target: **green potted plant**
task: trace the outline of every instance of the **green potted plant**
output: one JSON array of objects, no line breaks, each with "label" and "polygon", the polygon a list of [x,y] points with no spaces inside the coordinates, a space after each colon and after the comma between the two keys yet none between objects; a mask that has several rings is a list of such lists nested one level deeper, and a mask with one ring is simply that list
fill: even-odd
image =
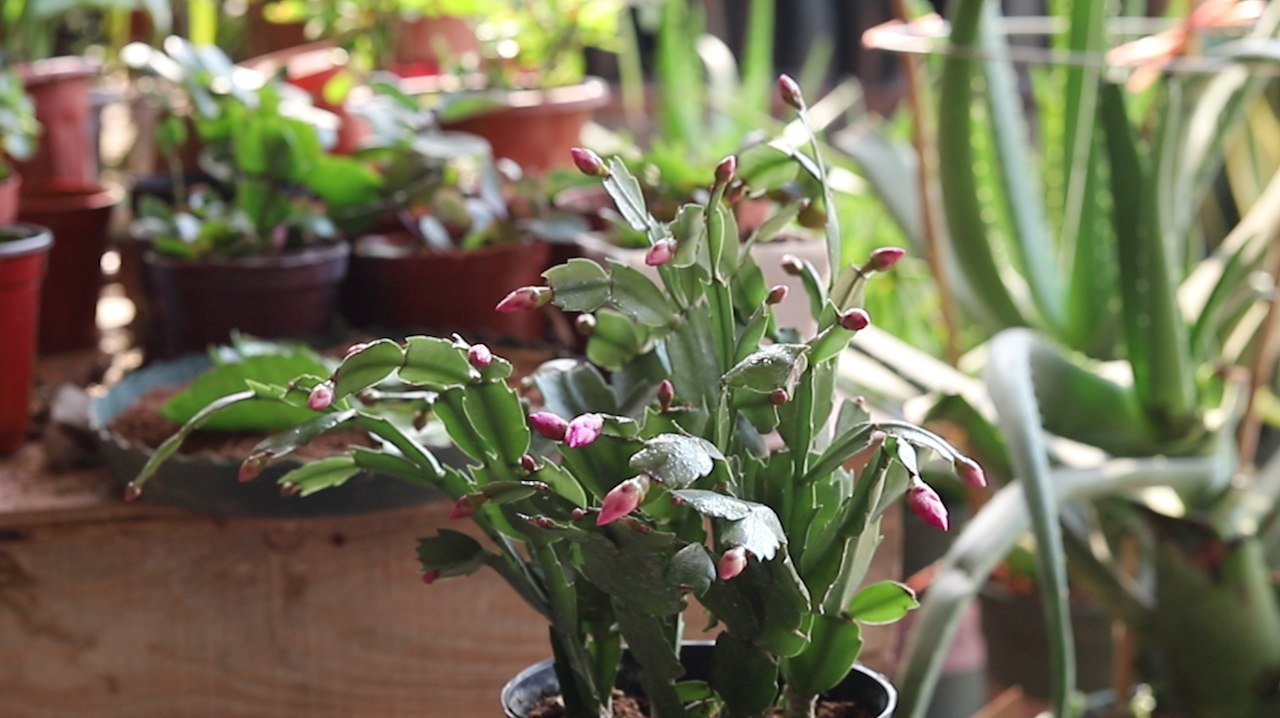
[{"label": "green potted plant", "polygon": [[288,98],[280,83],[260,84],[235,72],[227,57],[213,46],[196,47],[172,36],[166,42],[167,56],[154,51],[136,65],[182,83],[196,111],[194,125],[205,146],[206,169],[218,179],[226,195],[211,187],[185,188],[182,169],[173,152],[187,138],[185,119],[171,113],[160,126],[156,140],[170,158],[175,191],[172,205],[154,197],[143,197],[131,233],[141,245],[151,316],[151,347],[159,356],[172,356],[226,342],[233,328],[266,338],[321,335],[330,328],[350,251],[305,183],[325,154],[308,104]]},{"label": "green potted plant", "polygon": [[[422,540],[417,549],[427,583],[492,567],[548,621],[559,697],[571,718],[613,716],[611,689],[620,676],[624,642],[639,668],[636,681],[657,718],[718,714],[763,716],[778,704],[789,718],[812,717],[818,697],[855,674],[877,689],[859,699],[870,716],[889,716],[895,700],[887,684],[854,667],[861,647],[860,622],[895,621],[915,604],[910,590],[894,582],[860,585],[879,539],[883,509],[905,495],[911,508],[937,528],[947,527],[945,511],[921,476],[920,450],[937,456],[969,482],[983,483],[982,470],[941,439],[907,422],[871,419],[862,403],[833,396],[834,365],[849,339],[871,322],[858,302],[865,282],[900,258],[902,250],[884,247],[865,260],[841,266],[828,282],[801,264],[819,331],[806,340],[772,322],[772,308],[783,291],[766,287],[749,253],[740,253],[723,193],[736,176],[733,156],[718,165],[708,204],[688,204],[671,224],[649,216],[637,183],[622,164],[579,151],[576,162],[603,181],[633,226],[649,235],[659,283],[624,265],[577,258],[545,272],[546,285],[516,288],[498,305],[502,311],[532,311],[548,304],[589,316],[588,362],[551,363],[533,374],[542,404],[529,407],[508,381],[513,367],[481,343],[419,336],[400,342],[382,339],[356,347],[329,376],[301,376],[285,384],[258,384],[203,409],[139,473],[128,493],[138,497],[154,471],[203,420],[238,402],[267,398],[324,412],[320,417],[262,443],[242,464],[241,479],[251,479],[322,426],[355,423],[386,440],[381,446],[311,463],[279,479],[285,491],[306,494],[339,484],[369,467],[410,481],[440,486],[455,503],[452,516],[471,519],[492,544],[450,530]],[[389,421],[383,413],[398,400],[429,402],[431,418],[473,462],[464,470],[442,466],[403,423]],[[711,648],[708,672],[682,680],[682,612],[695,596],[722,629]],[[793,80],[782,78],[783,97],[803,114],[805,107]],[[819,159],[804,164],[823,182]]]}]

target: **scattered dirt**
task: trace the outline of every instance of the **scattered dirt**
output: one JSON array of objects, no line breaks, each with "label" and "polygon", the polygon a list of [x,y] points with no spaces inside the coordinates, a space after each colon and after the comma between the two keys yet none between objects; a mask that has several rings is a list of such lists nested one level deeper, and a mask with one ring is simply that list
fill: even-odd
[{"label": "scattered dirt", "polygon": [[[155,448],[179,430],[180,425],[162,417],[160,410],[170,397],[182,391],[185,387],[157,387],[147,392],[128,408],[115,417],[108,425],[108,429],[128,441]],[[195,431],[183,444],[179,453],[190,454],[209,453],[232,462],[242,461],[267,434],[254,433]],[[303,461],[321,458],[339,453],[354,445],[371,447],[375,444],[363,429],[347,427],[328,432],[292,453],[296,458]]]}]

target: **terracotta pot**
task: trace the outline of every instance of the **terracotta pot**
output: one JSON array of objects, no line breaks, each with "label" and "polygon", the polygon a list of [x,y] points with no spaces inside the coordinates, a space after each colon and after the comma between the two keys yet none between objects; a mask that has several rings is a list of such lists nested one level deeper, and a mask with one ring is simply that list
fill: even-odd
[{"label": "terracotta pot", "polygon": [[124,192],[120,186],[75,182],[48,182],[37,184],[25,178],[19,214],[20,220],[48,227],[57,241],[49,256],[48,279],[42,288],[42,307],[40,319],[39,352],[48,353],[91,348],[97,345],[96,311],[102,283],[101,258],[108,244],[108,228],[113,210],[123,200]]},{"label": "terracotta pot", "polygon": [[[460,120],[443,123],[443,129],[467,132],[482,136],[492,144],[494,157],[513,160],[527,171],[540,172],[573,166],[569,150],[579,144],[582,130],[594,111],[608,102],[610,91],[607,83],[599,78],[589,78],[581,84],[545,90],[523,90],[507,93],[502,107]],[[415,85],[409,84],[408,90],[413,91]]]},{"label": "terracotta pot", "polygon": [[209,345],[227,343],[233,328],[261,338],[310,337],[326,334],[334,317],[340,285],[348,267],[349,244],[340,243],[277,256],[191,261],[146,252],[144,256],[149,309],[153,312],[149,350],[165,358],[205,350]]},{"label": "terracotta pot", "polygon": [[438,252],[395,257],[353,256],[344,296],[344,314],[355,326],[407,329],[457,330],[465,335],[480,332],[532,341],[543,338],[544,318],[542,312],[499,313],[494,308],[511,290],[521,286],[543,284],[541,273],[547,268],[551,245],[539,241],[491,246],[477,250]]},{"label": "terracotta pot", "polygon": [[53,243],[52,235],[46,228],[30,225],[7,225],[0,228],[0,308],[0,382],[0,455],[14,451],[26,442],[29,419],[29,408],[32,383],[40,299],[40,288],[45,271],[48,252]]},{"label": "terracotta pot", "polygon": [[21,185],[21,177],[15,172],[11,172],[9,177],[0,183],[0,225],[11,224],[17,219],[19,204],[19,196]]},{"label": "terracotta pot", "polygon": [[[444,16],[434,17],[423,17],[411,22],[402,22],[399,27],[394,56],[395,64],[390,69],[402,76],[416,76],[438,74],[451,58],[458,58],[464,55],[479,53],[480,47],[470,24],[463,18]],[[447,50],[447,56],[443,56],[437,51],[442,48]]]},{"label": "terracotta pot", "polygon": [[92,134],[94,125],[90,90],[91,80],[99,74],[100,65],[82,56],[68,56],[41,60],[19,67],[19,71],[34,102],[36,118],[43,124],[36,154],[30,160],[14,163],[29,184],[49,181],[70,181],[86,185],[97,181],[98,163],[95,155],[97,144]]}]

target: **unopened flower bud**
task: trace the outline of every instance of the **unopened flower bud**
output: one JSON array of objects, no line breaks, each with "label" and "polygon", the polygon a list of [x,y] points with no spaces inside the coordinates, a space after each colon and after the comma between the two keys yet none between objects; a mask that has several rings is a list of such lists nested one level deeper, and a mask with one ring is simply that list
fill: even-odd
[{"label": "unopened flower bud", "polygon": [[642,474],[620,483],[608,492],[604,498],[601,510],[596,519],[596,526],[605,525],[629,514],[637,508],[643,500],[650,486],[650,481],[647,475]]},{"label": "unopened flower bud", "polygon": [[241,465],[238,474],[238,481],[243,482],[248,482],[258,477],[267,465],[270,455],[264,452],[258,452],[248,456]]},{"label": "unopened flower bud", "polygon": [[801,90],[797,82],[787,74],[781,74],[778,80],[778,87],[782,100],[788,105],[795,109],[804,109],[804,101]]},{"label": "unopened flower bud", "polygon": [[537,463],[533,456],[529,454],[523,454],[520,458],[521,467],[527,472],[532,473],[537,471],[538,469]]},{"label": "unopened flower bud", "polygon": [[575,321],[575,328],[580,336],[589,337],[594,333],[597,325],[596,317],[592,314],[587,313],[579,314]]},{"label": "unopened flower bud", "polygon": [[669,262],[675,255],[677,245],[674,239],[666,238],[660,240],[651,246],[646,253],[644,263],[649,266],[660,266]]},{"label": "unopened flower bud", "polygon": [[986,486],[985,474],[982,468],[974,461],[964,456],[957,456],[953,462],[953,467],[959,478],[967,484],[980,488]]},{"label": "unopened flower bud", "polygon": [[669,379],[663,379],[660,383],[657,389],[657,396],[661,410],[665,412],[669,409],[675,396],[675,391],[674,386]]},{"label": "unopened flower bud", "polygon": [[912,512],[920,519],[928,525],[946,532],[949,523],[947,510],[941,499],[934,489],[917,477],[913,477],[907,492],[907,503]]},{"label": "unopened flower bud", "polygon": [[585,517],[587,513],[584,509],[580,508],[574,508],[570,513],[570,518],[575,521],[580,520]]},{"label": "unopened flower bud", "polygon": [[541,435],[548,439],[555,441],[563,440],[569,425],[568,421],[551,412],[536,412],[528,416],[529,424]]},{"label": "unopened flower bud", "polygon": [[737,165],[737,158],[733,155],[729,155],[720,161],[715,170],[715,187],[722,187],[726,185],[735,177]]},{"label": "unopened flower bud", "polygon": [[551,301],[553,293],[549,287],[525,286],[512,291],[496,305],[495,309],[500,312],[509,313],[532,310],[541,307]]},{"label": "unopened flower bud", "polygon": [[603,427],[603,415],[596,413],[589,413],[580,415],[569,422],[564,435],[564,441],[569,448],[578,448],[586,446],[592,443],[601,435]]},{"label": "unopened flower bud", "polygon": [[585,148],[575,147],[570,149],[571,156],[576,167],[586,175],[603,178],[610,176],[610,172],[604,160],[595,152]]},{"label": "unopened flower bud", "polygon": [[474,493],[465,495],[458,500],[452,508],[448,516],[449,520],[457,520],[471,517],[476,514],[479,509],[489,498],[483,493]]},{"label": "unopened flower bud", "polygon": [[468,361],[475,369],[483,369],[489,366],[493,359],[493,355],[490,349],[484,344],[476,344],[469,347],[467,354]]},{"label": "unopened flower bud", "polygon": [[127,484],[124,493],[124,501],[129,502],[134,501],[140,497],[142,492],[141,488],[136,482],[131,482]]},{"label": "unopened flower bud", "polygon": [[791,399],[786,389],[778,388],[769,393],[769,399],[770,403],[776,406],[780,406],[785,404]]},{"label": "unopened flower bud", "polygon": [[322,411],[330,406],[334,399],[333,385],[329,382],[322,382],[314,387],[309,394],[307,403],[309,408],[314,411]]},{"label": "unopened flower bud", "polygon": [[897,247],[882,247],[873,251],[870,255],[863,269],[881,272],[886,271],[896,264],[906,253],[904,249]]},{"label": "unopened flower bud", "polygon": [[780,261],[780,266],[786,274],[793,276],[801,276],[804,272],[804,262],[798,257],[792,254],[784,254]]},{"label": "unopened flower bud", "polygon": [[293,482],[285,482],[280,485],[280,495],[284,498],[289,498],[296,495],[301,492],[302,488],[300,484]]},{"label": "unopened flower bud", "polygon": [[765,301],[769,305],[776,305],[784,301],[790,289],[785,285],[776,285],[770,289]]},{"label": "unopened flower bud", "polygon": [[871,324],[871,318],[869,314],[865,309],[859,308],[852,308],[839,315],[838,320],[839,325],[843,328],[852,331],[859,331],[865,328]]},{"label": "unopened flower bud", "polygon": [[422,574],[422,580],[424,584],[431,585],[440,577],[439,571],[435,570],[427,571]]},{"label": "unopened flower bud", "polygon": [[717,565],[717,574],[720,580],[729,580],[741,574],[747,566],[747,552],[743,546],[736,546],[723,553]]}]

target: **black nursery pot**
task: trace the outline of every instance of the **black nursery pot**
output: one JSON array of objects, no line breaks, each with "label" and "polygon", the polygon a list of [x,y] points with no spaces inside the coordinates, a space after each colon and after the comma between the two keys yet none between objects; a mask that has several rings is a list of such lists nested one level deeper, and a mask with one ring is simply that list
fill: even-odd
[{"label": "black nursery pot", "polygon": [[[890,718],[896,708],[897,698],[896,690],[886,677],[857,663],[843,682],[821,696],[827,700],[855,702],[875,718]],[[545,696],[559,694],[559,686],[552,658],[527,667],[504,686],[500,696],[506,718],[525,718],[529,710],[538,705]],[[686,669],[685,679],[704,680],[710,675],[711,658],[714,643],[710,641],[695,641],[683,644],[680,653],[681,661]],[[626,650],[616,687],[630,693],[640,693],[639,666]]]}]

